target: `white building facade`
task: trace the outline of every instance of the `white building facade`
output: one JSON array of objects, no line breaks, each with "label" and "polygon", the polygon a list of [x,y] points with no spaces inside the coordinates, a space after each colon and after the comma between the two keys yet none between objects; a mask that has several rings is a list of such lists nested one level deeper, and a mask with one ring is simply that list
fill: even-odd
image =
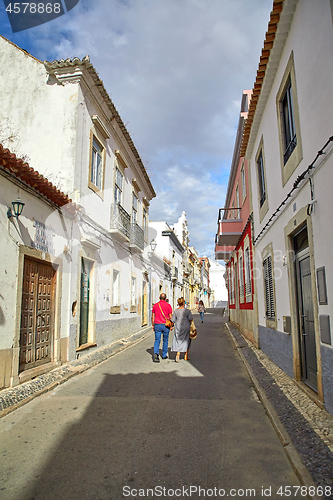
[{"label": "white building facade", "polygon": [[[155,240],[156,244],[156,248],[152,260],[152,303],[156,302],[160,293],[164,292],[167,296],[169,302],[173,309],[177,308],[177,299],[182,296],[183,284],[182,267],[182,263],[184,248],[170,226],[165,221],[153,222],[149,221],[149,241]],[[156,266],[163,261],[163,272],[159,271],[162,265]]]},{"label": "white building facade", "polygon": [[[148,303],[149,278],[148,237],[149,204],[155,193],[140,157],[116,109],[88,58],[43,63],[0,36],[0,63],[3,70],[0,76],[0,89],[2,96],[0,115],[2,126],[0,131],[5,147],[13,147],[16,153],[28,155],[31,166],[72,200],[75,208],[63,246],[58,248],[54,257],[65,259],[66,265],[58,273],[58,279],[67,283],[66,292],[62,296],[61,317],[55,317],[64,355],[62,359],[73,359],[95,349],[138,331],[149,324]],[[58,223],[57,214],[33,216],[54,232]],[[47,251],[34,258],[38,262],[50,259]],[[20,308],[22,290],[18,290],[16,305]],[[58,359],[53,349],[50,360]]]},{"label": "white building facade", "polygon": [[308,390],[333,414],[333,351],[331,327],[333,311],[333,263],[332,258],[333,236],[332,226],[333,144],[333,105],[331,94],[333,79],[332,53],[333,47],[332,4],[329,0],[314,2],[310,0],[285,0],[280,5],[274,5],[273,16],[278,22],[270,22],[260,62],[242,145],[243,151],[250,164],[252,187],[255,266],[258,312],[258,335],[260,348],[287,373]]},{"label": "white building facade", "polygon": [[225,276],[226,270],[224,266],[218,262],[212,259],[209,259],[210,268],[209,269],[209,276],[210,288],[212,292],[214,298],[211,302],[211,307],[225,307],[228,303],[228,290],[226,286],[225,280]]}]

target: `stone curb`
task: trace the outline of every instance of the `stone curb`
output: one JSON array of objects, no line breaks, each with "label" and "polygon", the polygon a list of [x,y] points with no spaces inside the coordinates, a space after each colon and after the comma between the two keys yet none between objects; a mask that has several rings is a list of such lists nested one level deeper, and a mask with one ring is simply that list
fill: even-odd
[{"label": "stone curb", "polygon": [[23,383],[13,388],[3,389],[0,393],[0,418],[8,414],[39,396],[54,389],[59,385],[62,384],[71,378],[107,360],[111,357],[133,346],[149,337],[152,334],[151,325],[143,330],[135,333],[128,337],[118,340],[111,344],[103,347],[77,359],[66,363],[32,380]]},{"label": "stone curb", "polygon": [[[307,487],[307,489],[311,486],[317,488],[310,474],[304,464],[299,454],[293,444],[287,432],[281,422],[276,412],[254,374],[252,369],[248,363],[242,352],[243,347],[239,345],[237,341],[226,322],[225,325],[234,343],[238,353],[244,364],[247,370],[256,392],[280,440],[286,454],[296,474],[302,485]],[[308,500],[322,500],[322,496],[315,495],[313,496],[307,495]]]}]

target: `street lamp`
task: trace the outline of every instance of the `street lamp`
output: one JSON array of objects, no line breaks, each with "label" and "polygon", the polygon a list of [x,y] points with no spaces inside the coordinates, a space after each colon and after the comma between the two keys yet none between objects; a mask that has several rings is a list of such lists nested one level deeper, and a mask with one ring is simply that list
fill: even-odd
[{"label": "street lamp", "polygon": [[17,200],[12,202],[13,210],[9,207],[7,211],[7,216],[8,218],[15,217],[18,219],[18,218],[21,214],[24,207],[25,203],[22,202],[18,196],[18,198]]},{"label": "street lamp", "polygon": [[154,239],[150,242],[150,246],[151,252],[148,253],[149,263],[149,315],[148,322],[150,326],[151,324],[151,319],[152,299],[152,257],[154,254],[157,244],[155,240]]}]

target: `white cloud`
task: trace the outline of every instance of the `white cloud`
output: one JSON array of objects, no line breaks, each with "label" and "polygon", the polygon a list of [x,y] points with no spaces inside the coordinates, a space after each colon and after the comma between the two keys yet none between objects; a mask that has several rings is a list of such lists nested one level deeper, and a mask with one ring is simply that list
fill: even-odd
[{"label": "white cloud", "polygon": [[226,170],[230,167],[239,113],[239,107],[242,90],[251,88],[254,81],[272,4],[270,0],[101,0],[97,2],[82,0],[69,14],[31,31],[30,45],[35,48],[33,54],[42,59],[63,58],[89,55],[123,119],[146,166],[158,197],[151,205],[151,218],[175,222],[183,210],[187,212],[191,233],[191,240],[201,254],[213,248],[218,208],[223,205],[227,180]]}]

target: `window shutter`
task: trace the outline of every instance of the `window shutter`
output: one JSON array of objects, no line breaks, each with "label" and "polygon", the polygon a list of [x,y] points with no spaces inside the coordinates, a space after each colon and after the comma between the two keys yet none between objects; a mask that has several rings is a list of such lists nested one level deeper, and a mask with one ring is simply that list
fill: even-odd
[{"label": "window shutter", "polygon": [[250,258],[250,254],[248,246],[245,251],[245,291],[246,295],[250,295],[252,293],[251,278],[251,273]]},{"label": "window shutter", "polygon": [[264,273],[265,292],[266,310],[266,317],[269,319],[275,319],[274,293],[273,281],[272,266],[272,259],[270,255],[263,261]]}]

